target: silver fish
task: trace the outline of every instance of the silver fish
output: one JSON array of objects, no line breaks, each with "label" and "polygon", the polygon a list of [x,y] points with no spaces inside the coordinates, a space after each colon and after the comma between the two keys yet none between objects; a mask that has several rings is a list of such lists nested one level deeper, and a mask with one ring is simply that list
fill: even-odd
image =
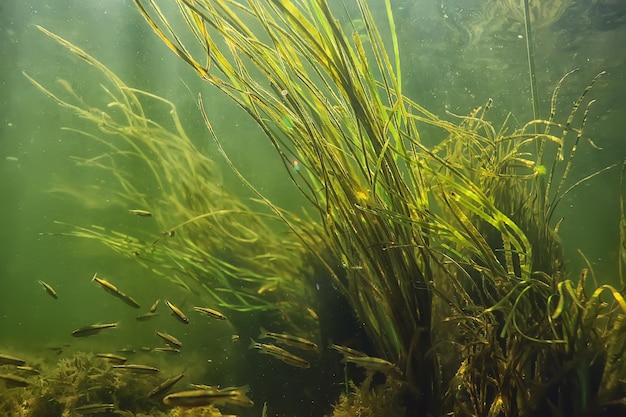
[{"label": "silver fish", "polygon": [[250,349],[258,349],[261,353],[270,355],[292,366],[302,368],[309,368],[311,363],[277,346],[270,344],[264,344],[256,342],[252,339],[251,340]]},{"label": "silver fish", "polygon": [[247,395],[248,386],[240,387],[234,387],[221,390],[217,389],[203,389],[179,392],[168,395],[163,400],[164,404],[175,407],[201,407],[209,405],[220,405],[229,404],[250,407],[254,405]]},{"label": "silver fish", "polygon": [[0,365],[12,365],[19,366],[23,365],[27,362],[26,361],[22,359],[8,355],[0,353]]},{"label": "silver fish", "polygon": [[125,370],[131,371],[137,373],[157,373],[161,371],[159,369],[151,366],[138,364],[125,364],[121,365],[112,365],[112,368],[116,369]]},{"label": "silver fish", "polygon": [[136,316],[136,320],[139,321],[146,321],[150,319],[158,316],[160,314],[153,312],[149,312],[144,314]]},{"label": "silver fish", "polygon": [[156,334],[165,341],[166,344],[172,347],[178,348],[182,347],[182,342],[180,341],[175,337],[167,333],[157,331]]},{"label": "silver fish", "polygon": [[57,299],[59,298],[58,294],[52,286],[45,282],[41,280],[37,281],[43,286],[45,290],[52,298]]},{"label": "silver fish", "polygon": [[170,309],[173,313],[174,316],[180,321],[185,324],[189,324],[189,320],[185,314],[177,307],[168,301],[166,299],[165,303]]},{"label": "silver fish", "polygon": [[107,324],[95,324],[87,326],[75,330],[70,334],[75,337],[84,337],[94,335],[106,329],[113,328],[117,327],[117,323],[111,323]]},{"label": "silver fish", "polygon": [[127,211],[129,211],[129,213],[142,217],[148,217],[152,216],[152,213],[146,210],[138,209],[132,209]]},{"label": "silver fish", "polygon": [[273,338],[276,342],[285,344],[289,346],[305,350],[317,350],[318,346],[313,342],[303,338],[286,334],[281,334],[273,332],[269,332],[262,327],[260,329],[261,333],[258,338]]},{"label": "silver fish", "polygon": [[210,317],[220,320],[227,320],[227,318],[225,315],[218,311],[210,308],[202,307],[193,307],[193,311],[194,310]]},{"label": "silver fish", "polygon": [[103,403],[98,404],[91,404],[80,406],[75,408],[74,411],[80,414],[90,414],[107,413],[112,412],[116,410],[115,404]]},{"label": "silver fish", "polygon": [[96,357],[100,358],[107,362],[118,365],[123,364],[127,361],[127,358],[119,355],[108,353],[99,353],[95,355],[97,356]]},{"label": "silver fish", "polygon": [[159,397],[163,395],[173,387],[178,381],[184,377],[184,373],[180,373],[182,374],[167,379],[160,384],[151,391],[148,395],[150,397]]},{"label": "silver fish", "polygon": [[8,388],[19,387],[26,387],[30,385],[29,381],[21,377],[13,375],[7,374],[0,374],[0,380],[3,380]]}]

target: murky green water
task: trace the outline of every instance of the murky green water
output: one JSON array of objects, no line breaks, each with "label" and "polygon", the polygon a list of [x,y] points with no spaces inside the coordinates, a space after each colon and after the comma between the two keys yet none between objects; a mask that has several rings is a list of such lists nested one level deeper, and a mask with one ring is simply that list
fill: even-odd
[{"label": "murky green water", "polygon": [[[248,349],[250,337],[257,338],[259,325],[277,325],[281,317],[225,310],[228,321],[214,321],[193,313],[190,307],[208,304],[206,294],[196,286],[191,293],[94,240],[50,235],[69,231],[55,220],[83,227],[94,225],[156,238],[163,232],[152,220],[128,215],[128,205],[112,192],[102,191],[116,182],[104,172],[77,164],[73,157],[92,158],[101,154],[103,147],[65,128],[94,131],[93,124],[60,107],[27,82],[22,70],[48,88],[58,79],[69,80],[87,99],[106,104],[97,71],[42,34],[35,26],[39,25],[74,43],[101,61],[128,85],[172,100],[194,145],[221,166],[217,185],[243,200],[253,195],[225,163],[205,127],[195,101],[200,92],[214,128],[227,153],[244,176],[275,205],[300,214],[311,210],[290,179],[285,167],[265,137],[245,113],[217,91],[211,89],[158,40],[130,0],[91,2],[59,0],[52,2],[10,2],[0,5],[0,196],[0,352],[25,357],[46,368],[78,352],[115,352],[126,347],[137,351],[132,360],[167,369],[166,376],[185,371],[185,381],[228,386],[250,384],[253,409],[229,408],[224,413],[259,416],[264,402],[268,402],[270,415],[327,415],[343,388],[344,376],[340,356],[307,353],[312,368],[299,370]],[[451,120],[492,99],[491,119],[497,127],[510,112],[520,122],[532,119],[524,25],[512,14],[480,1],[393,0],[403,68],[403,93],[439,116]],[[599,150],[582,140],[570,183],[610,164],[621,164],[626,156],[623,134],[626,130],[626,85],[623,70],[626,60],[626,9],[619,1],[567,1],[558,16],[537,25],[534,34],[540,117],[547,117],[553,88],[566,71],[581,68],[564,83],[558,103],[564,114],[597,73],[607,71],[590,92],[595,100],[584,130]],[[580,186],[561,203],[557,217],[564,217],[560,230],[569,269],[575,274],[586,265],[576,250],[585,253],[601,282],[617,284],[619,229],[619,169],[613,169]],[[137,299],[142,310],[135,310],[101,289],[90,279],[97,272]],[[140,351],[160,345],[154,330],[171,332],[184,343],[181,354]],[[72,338],[70,331],[89,324],[119,322],[119,327],[85,339]],[[163,303],[167,298],[190,315],[189,326],[176,322]],[[140,323],[134,319],[157,299],[162,299],[157,319]],[[381,31],[387,30],[384,2],[371,1],[370,7],[381,22]],[[48,296],[37,280],[52,284],[59,294],[58,300]],[[150,117],[165,119],[168,111],[155,105]],[[140,168],[131,180],[142,184]],[[356,17],[357,9],[349,3],[346,10]],[[348,24],[344,11],[337,6],[337,14]],[[424,143],[437,143],[425,133]],[[354,337],[346,333],[346,345]],[[160,192],[148,187],[147,194]]]}]

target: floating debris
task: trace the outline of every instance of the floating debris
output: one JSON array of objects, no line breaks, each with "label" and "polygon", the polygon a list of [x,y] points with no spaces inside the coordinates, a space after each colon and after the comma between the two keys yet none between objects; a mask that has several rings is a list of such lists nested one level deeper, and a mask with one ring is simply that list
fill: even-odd
[{"label": "floating debris", "polygon": [[166,299],[165,303],[170,309],[173,313],[174,316],[181,322],[185,324],[189,324],[189,320],[185,314],[177,307],[168,301]]},{"label": "floating debris", "polygon": [[60,298],[58,294],[52,286],[45,282],[41,280],[37,281],[43,286],[45,290],[52,298],[56,299]]},{"label": "floating debris", "polygon": [[117,327],[117,323],[111,323],[107,324],[95,324],[87,326],[75,330],[70,334],[75,337],[84,337],[94,335],[102,331],[103,330]]}]

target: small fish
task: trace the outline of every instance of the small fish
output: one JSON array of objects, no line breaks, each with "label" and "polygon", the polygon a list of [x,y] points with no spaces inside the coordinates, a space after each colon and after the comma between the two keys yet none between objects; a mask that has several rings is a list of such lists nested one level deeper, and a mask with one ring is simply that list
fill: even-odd
[{"label": "small fish", "polygon": [[54,351],[57,355],[61,354],[66,346],[48,346],[47,349],[50,350]]},{"label": "small fish", "polygon": [[122,348],[117,350],[117,352],[125,354],[132,354],[136,353],[136,350],[131,348],[127,348]]},{"label": "small fish", "polygon": [[131,209],[130,208],[129,213],[142,217],[148,217],[152,216],[152,213],[146,210],[138,209]]},{"label": "small fish", "polygon": [[13,375],[7,374],[0,374],[0,380],[3,380],[8,388],[19,387],[26,387],[30,385],[30,382],[24,378]]},{"label": "small fish", "polygon": [[161,371],[157,368],[145,365],[137,364],[124,364],[122,365],[112,365],[112,368],[115,369],[126,370],[138,373],[157,373]]},{"label": "small fish", "polygon": [[96,281],[104,290],[108,292],[112,295],[120,299],[127,304],[135,308],[140,308],[140,306],[136,300],[132,297],[120,291],[116,286],[104,279],[97,277],[97,273],[93,275],[92,281]]},{"label": "small fish", "polygon": [[290,355],[288,356],[284,356],[278,357],[278,359],[291,366],[292,366],[305,369],[310,368],[310,363],[307,361],[301,358],[294,355]]},{"label": "small fish", "polygon": [[132,297],[124,293],[120,292],[118,292],[117,297],[132,307],[139,309],[141,307],[140,306],[136,300]]},{"label": "small fish", "polygon": [[240,336],[237,334],[233,334],[231,337],[231,342],[238,342],[240,340]]},{"label": "small fish", "polygon": [[182,346],[182,342],[180,341],[175,337],[167,333],[157,331],[156,334],[165,341],[166,344],[172,347],[179,348],[183,347]]},{"label": "small fish", "polygon": [[213,318],[220,320],[227,320],[227,318],[225,315],[218,311],[210,308],[200,307],[193,307],[193,311],[194,310],[201,313]]},{"label": "small fish", "polygon": [[333,344],[328,347],[341,353],[345,356],[359,357],[363,357],[367,356],[366,354],[349,347],[340,345]]},{"label": "small fish", "polygon": [[118,365],[123,364],[127,361],[127,358],[119,355],[108,353],[99,353],[95,355],[95,356],[104,360],[110,363]]},{"label": "small fish", "polygon": [[8,355],[0,353],[0,365],[11,365],[20,366],[25,365],[26,361],[22,359]]},{"label": "small fish", "polygon": [[156,352],[166,353],[177,354],[181,352],[182,351],[178,348],[168,346],[168,347],[161,348],[163,347],[159,347],[152,349]]},{"label": "small fish", "polygon": [[119,292],[119,291],[116,286],[107,281],[107,280],[97,277],[97,273],[95,273],[92,279],[92,281],[94,281],[98,283],[104,290],[116,296]]},{"label": "small fish", "polygon": [[174,316],[180,321],[185,324],[189,324],[189,320],[185,314],[177,307],[168,301],[166,299],[165,303],[170,309],[173,313]]},{"label": "small fish", "polygon": [[136,316],[136,320],[139,321],[146,321],[150,319],[158,316],[160,314],[153,312],[149,312],[144,314]]},{"label": "small fish", "polygon": [[171,394],[167,396],[163,399],[164,404],[175,407],[185,407],[189,408],[196,407],[201,407],[209,405],[218,405],[231,404],[249,407],[255,405],[246,394],[249,386],[235,388],[230,388],[222,390],[216,389],[203,389],[188,391],[184,391]]},{"label": "small fish", "polygon": [[160,299],[157,299],[152,305],[149,310],[151,312],[149,313],[154,313],[156,310],[160,302]]},{"label": "small fish", "polygon": [[182,374],[167,379],[160,384],[151,391],[148,395],[150,397],[159,397],[163,395],[173,387],[178,381],[184,377],[184,373],[180,373]]},{"label": "small fish", "polygon": [[37,281],[43,286],[45,290],[52,298],[57,299],[59,298],[58,294],[52,286],[45,282],[41,280]]},{"label": "small fish", "polygon": [[350,362],[355,364],[360,367],[367,369],[365,370],[380,372],[399,378],[402,377],[402,373],[400,369],[394,364],[384,359],[375,357],[365,356],[360,356],[356,357],[352,356],[347,356],[343,359],[347,362]]},{"label": "small fish", "polygon": [[16,369],[26,374],[31,375],[39,375],[40,373],[41,372],[37,369],[33,367],[29,366],[17,366]]},{"label": "small fish", "polygon": [[189,385],[193,388],[199,390],[213,390],[218,388],[216,387],[203,384],[198,384],[190,383]]},{"label": "small fish", "polygon": [[117,323],[111,323],[107,324],[95,324],[87,326],[75,330],[70,334],[75,337],[84,337],[94,335],[105,329],[113,328],[117,327]]},{"label": "small fish", "polygon": [[270,344],[264,344],[256,342],[252,339],[249,348],[254,349],[258,349],[261,353],[270,355],[292,366],[302,368],[310,368],[309,362],[277,346]]},{"label": "small fish", "polygon": [[79,414],[97,414],[115,412],[116,408],[114,404],[104,403],[98,404],[91,404],[80,406],[75,408],[74,411]]},{"label": "small fish", "polygon": [[303,338],[286,334],[281,334],[267,331],[262,326],[260,329],[261,333],[258,338],[272,338],[278,343],[283,343],[289,346],[297,348],[304,350],[317,350],[318,346],[313,342]]}]

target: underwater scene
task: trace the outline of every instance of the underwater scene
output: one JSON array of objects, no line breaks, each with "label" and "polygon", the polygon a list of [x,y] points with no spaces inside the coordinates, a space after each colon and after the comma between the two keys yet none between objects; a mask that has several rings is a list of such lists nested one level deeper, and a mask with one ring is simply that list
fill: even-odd
[{"label": "underwater scene", "polygon": [[0,3],[0,322],[0,417],[152,416],[157,417],[261,417],[626,416],[626,47],[626,2],[619,0],[126,0],[93,1],[58,0]]}]

